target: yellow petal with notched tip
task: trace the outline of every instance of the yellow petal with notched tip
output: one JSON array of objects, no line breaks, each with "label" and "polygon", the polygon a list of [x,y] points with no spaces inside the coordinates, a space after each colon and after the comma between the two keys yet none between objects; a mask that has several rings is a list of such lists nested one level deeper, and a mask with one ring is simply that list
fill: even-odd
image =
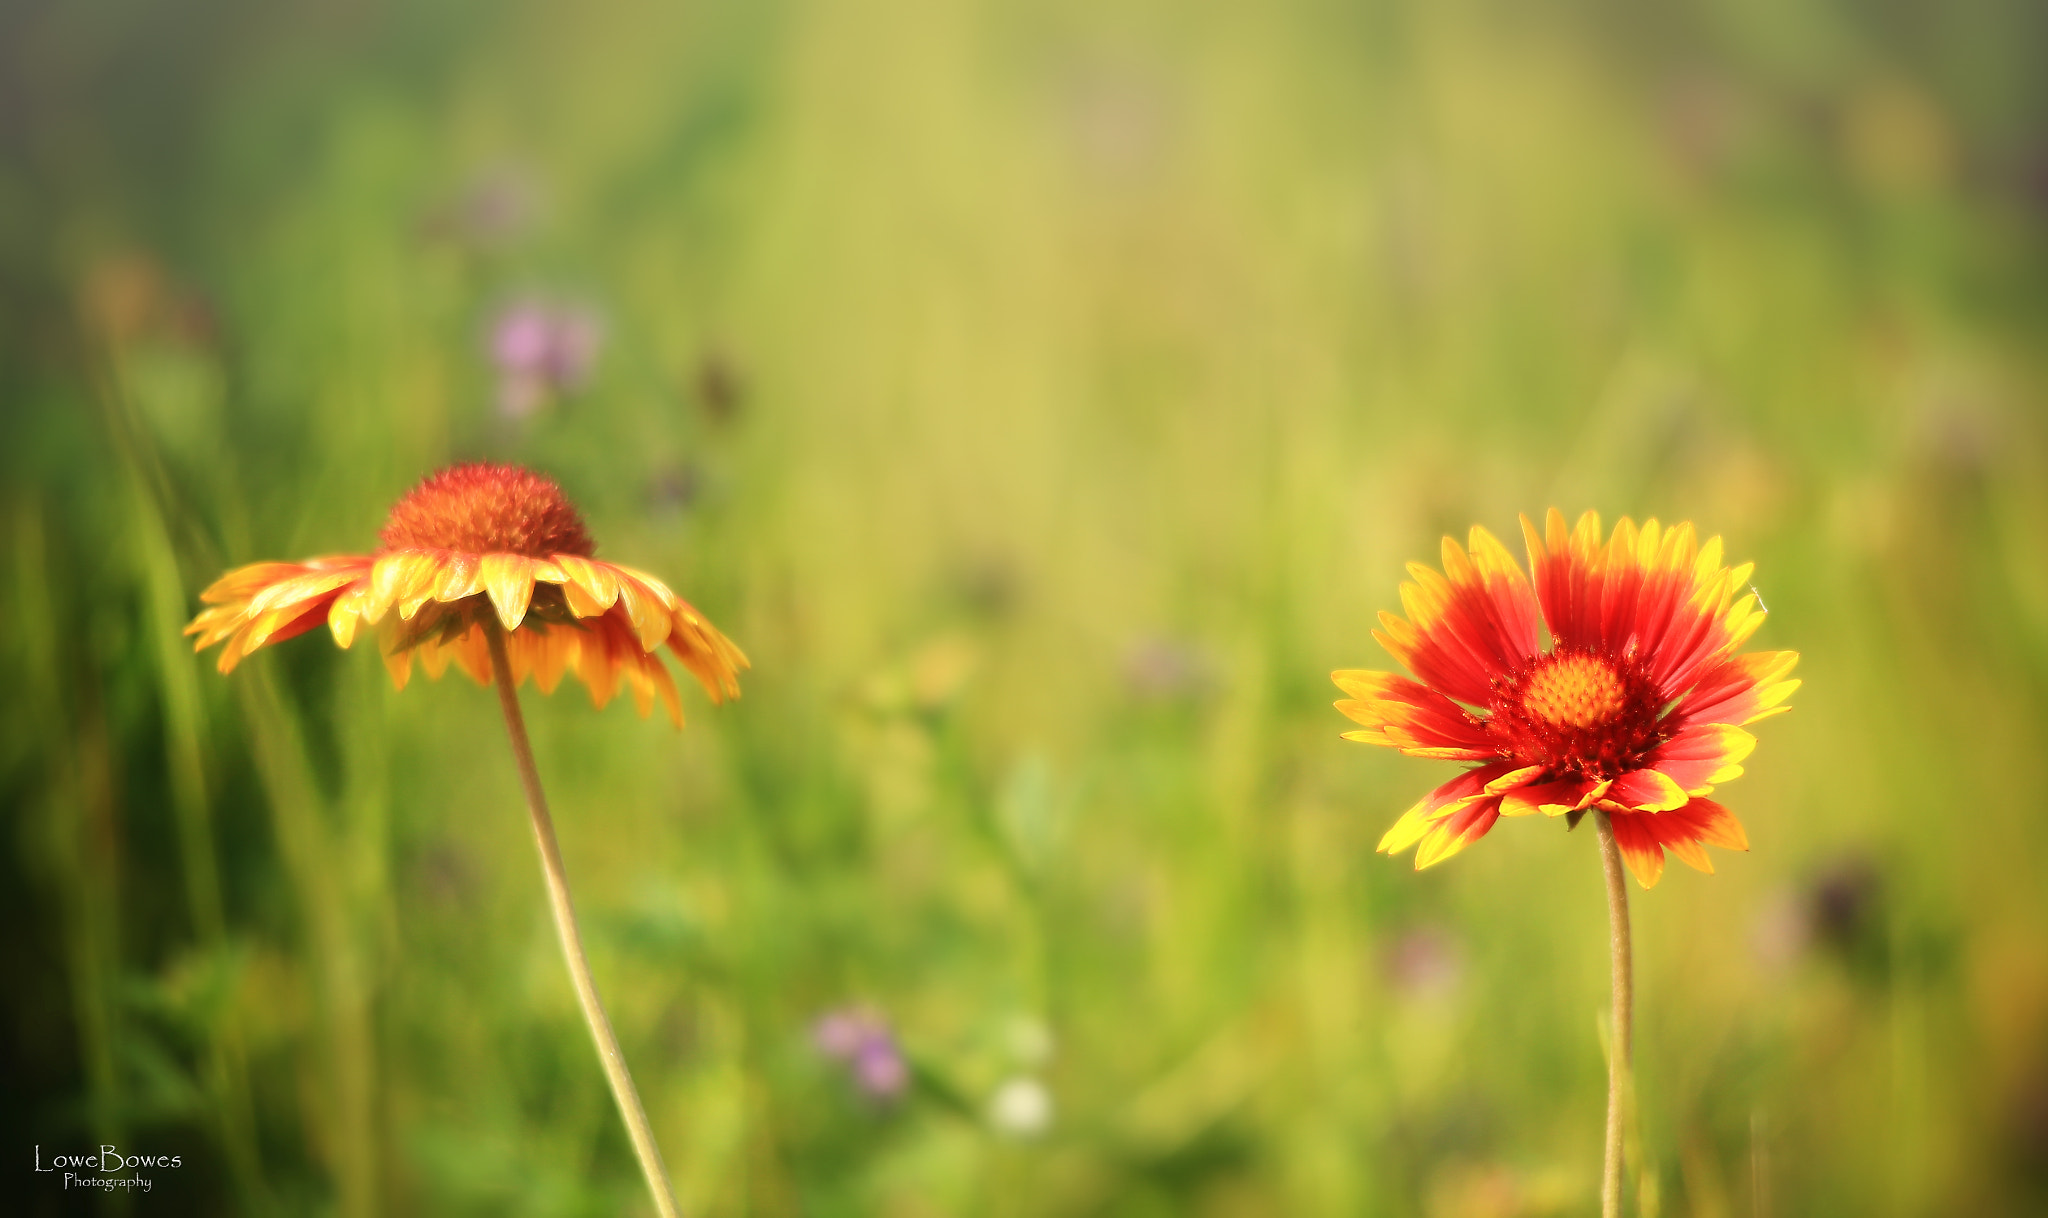
[{"label": "yellow petal with notched tip", "polygon": [[495,553],[482,555],[480,578],[500,621],[507,631],[515,630],[524,618],[532,598],[534,560],[521,555]]}]

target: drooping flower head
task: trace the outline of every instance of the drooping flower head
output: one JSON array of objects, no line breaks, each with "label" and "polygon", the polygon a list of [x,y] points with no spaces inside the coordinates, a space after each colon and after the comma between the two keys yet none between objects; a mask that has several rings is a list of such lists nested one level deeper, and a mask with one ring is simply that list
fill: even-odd
[{"label": "drooping flower head", "polygon": [[1703,872],[1713,870],[1702,845],[1747,850],[1743,826],[1710,795],[1716,785],[1734,779],[1756,742],[1744,725],[1780,712],[1800,682],[1786,679],[1798,657],[1793,651],[1736,654],[1766,616],[1754,593],[1742,594],[1753,565],[1724,566],[1719,537],[1699,545],[1690,522],[1665,530],[1653,518],[1639,529],[1624,517],[1604,544],[1598,515],[1588,511],[1570,531],[1561,512],[1550,510],[1543,535],[1523,516],[1530,576],[1486,529],[1473,527],[1468,549],[1445,537],[1441,572],[1413,562],[1400,592],[1407,620],[1383,611],[1375,638],[1414,675],[1340,669],[1332,678],[1348,695],[1336,707],[1363,727],[1344,738],[1393,747],[1409,755],[1480,763],[1418,801],[1382,838],[1378,850],[1394,854],[1419,843],[1417,869],[1440,863],[1488,832],[1500,816],[1565,815],[1573,823],[1590,808],[1608,811],[1622,855],[1644,888],[1658,882],[1666,850]]},{"label": "drooping flower head", "polygon": [[426,479],[393,506],[374,555],[258,563],[229,572],[200,595],[209,606],[186,628],[198,651],[225,642],[218,665],[223,674],[261,646],[289,639],[326,623],[340,647],[350,648],[361,625],[379,628],[386,665],[399,689],[408,682],[414,658],[436,679],[452,659],[482,685],[491,682],[488,630],[504,630],[515,683],[532,674],[544,692],[552,692],[565,672],[575,673],[600,708],[626,683],[644,717],[658,696],[678,727],[683,723],[679,695],[658,650],[665,645],[716,704],[739,693],[736,671],[749,665],[742,651],[660,581],[632,568],[599,560],[580,515],[553,480],[516,466],[477,463],[454,466]]}]

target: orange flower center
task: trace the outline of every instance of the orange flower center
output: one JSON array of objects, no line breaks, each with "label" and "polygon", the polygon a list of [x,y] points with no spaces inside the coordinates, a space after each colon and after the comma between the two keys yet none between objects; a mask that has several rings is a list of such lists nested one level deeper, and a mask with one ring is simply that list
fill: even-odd
[{"label": "orange flower center", "polygon": [[385,549],[441,549],[475,553],[509,553],[541,558],[558,553],[588,556],[596,549],[577,511],[553,480],[517,466],[474,463],[451,467],[427,478],[395,504],[379,536]]},{"label": "orange flower center", "polygon": [[1543,656],[1518,672],[1498,680],[1486,727],[1498,744],[1502,758],[1523,765],[1541,765],[1554,777],[1612,778],[1635,767],[1665,738],[1660,723],[1663,699],[1638,664],[1612,662],[1606,656],[1573,650]]},{"label": "orange flower center", "polygon": [[1589,728],[1610,720],[1624,705],[1623,683],[1610,665],[1592,656],[1566,655],[1534,673],[1521,693],[1522,706],[1534,717],[1560,728]]}]

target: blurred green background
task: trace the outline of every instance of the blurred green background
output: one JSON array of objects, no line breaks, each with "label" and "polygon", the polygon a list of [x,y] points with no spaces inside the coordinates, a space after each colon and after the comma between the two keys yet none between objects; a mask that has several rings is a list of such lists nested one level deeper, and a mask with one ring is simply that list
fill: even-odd
[{"label": "blurred green background", "polygon": [[[0,662],[8,1088],[0,1125],[11,1213],[540,1216],[650,1212],[562,969],[493,699],[457,674],[394,694],[375,656],[310,634],[221,677],[177,633],[225,566],[370,548],[390,500],[451,459],[513,459],[553,473],[582,505],[604,556],[661,573],[751,652],[743,700],[716,710],[686,689],[687,731],[563,691],[526,700],[598,972],[687,1209],[698,1215],[1563,1215],[1596,1207],[1607,933],[1593,835],[1521,821],[1427,874],[1370,852],[1389,822],[1452,767],[1341,743],[1328,669],[1390,664],[1367,634],[1410,560],[1476,521],[1512,539],[1517,511],[1690,518],[1757,564],[1767,647],[1799,649],[1806,685],[1726,796],[1755,847],[1637,894],[1641,1213],[1711,1216],[2033,1214],[2048,1202],[2048,803],[2039,792],[2048,679],[2048,16],[2026,3],[1582,2],[401,4],[16,0],[0,9]],[[813,1020],[849,1008],[885,1019],[914,1069],[905,1095],[873,1099],[812,1042]],[[136,1198],[66,1194],[22,1161],[103,1142],[184,1159]],[[507,355],[508,312],[571,334],[552,363]]]}]

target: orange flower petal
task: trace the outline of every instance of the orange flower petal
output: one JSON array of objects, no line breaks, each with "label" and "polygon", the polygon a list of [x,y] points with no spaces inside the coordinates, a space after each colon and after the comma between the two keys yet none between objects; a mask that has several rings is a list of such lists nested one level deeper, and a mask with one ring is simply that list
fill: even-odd
[{"label": "orange flower petal", "polygon": [[646,656],[646,668],[652,681],[655,692],[675,727],[681,729],[685,723],[679,694],[674,681],[667,668],[655,654]]},{"label": "orange flower petal", "polygon": [[672,625],[668,608],[648,585],[635,578],[624,569],[619,568],[619,605],[638,640],[642,651],[652,651],[667,638]]},{"label": "orange flower petal", "polygon": [[360,580],[340,592],[330,604],[327,620],[331,633],[337,645],[343,649],[350,649],[361,620],[361,603],[364,587]]},{"label": "orange flower petal", "polygon": [[567,667],[569,656],[568,640],[564,636],[572,632],[549,627],[521,631],[515,638],[524,637],[528,663],[543,694],[551,694],[557,687]]},{"label": "orange flower petal", "polygon": [[489,686],[494,679],[488,642],[483,626],[480,624],[472,627],[448,647],[456,664],[480,686]]},{"label": "orange flower petal", "polygon": [[387,552],[376,557],[371,568],[361,606],[361,616],[366,623],[378,624],[412,584],[422,569],[436,565],[435,556],[423,551],[402,550]]},{"label": "orange flower petal", "polygon": [[618,566],[618,570],[624,578],[634,581],[646,590],[664,609],[672,611],[680,604],[679,600],[672,591],[659,579],[647,573],[631,567]]},{"label": "orange flower petal", "polygon": [[691,612],[687,615],[680,610],[674,619],[675,627],[667,641],[668,648],[697,680],[715,705],[740,695],[736,671],[750,666],[745,654],[709,624]]},{"label": "orange flower petal", "polygon": [[280,580],[256,592],[249,601],[245,613],[251,618],[325,597],[356,578],[357,572],[346,570],[307,570],[300,574]]},{"label": "orange flower petal", "polygon": [[1660,839],[1668,842],[1681,836],[1726,849],[1747,852],[1750,848],[1744,828],[1732,812],[1714,800],[1696,796],[1684,808],[1656,816],[1653,826]]},{"label": "orange flower petal", "polygon": [[430,679],[438,680],[444,675],[450,661],[450,653],[438,638],[428,638],[421,641],[415,648],[420,664]]},{"label": "orange flower petal", "polygon": [[1683,836],[1665,838],[1661,833],[1659,839],[1665,850],[1696,870],[1708,874],[1713,874],[1715,869],[1699,839]]},{"label": "orange flower petal", "polygon": [[195,653],[206,649],[229,637],[242,623],[242,611],[240,605],[228,606],[216,606],[202,611],[182,632],[187,635],[197,635],[194,645]]},{"label": "orange flower petal", "polygon": [[445,552],[439,567],[440,578],[433,592],[433,599],[447,604],[484,592],[481,555],[457,551]]},{"label": "orange flower petal", "polygon": [[411,621],[422,605],[437,598],[436,593],[443,580],[443,567],[447,556],[439,552],[423,552],[413,556],[400,567],[402,583],[397,587],[393,601],[401,621]]},{"label": "orange flower petal", "polygon": [[1661,877],[1664,867],[1663,848],[1647,824],[1656,818],[1651,814],[1619,812],[1611,814],[1611,824],[1623,860],[1645,890],[1653,888]]},{"label": "orange flower petal", "polygon": [[396,631],[386,630],[381,641],[383,659],[396,689],[402,691],[409,682],[413,659],[413,649],[395,649],[397,638]]},{"label": "orange flower petal", "polygon": [[611,608],[619,597],[619,582],[616,569],[610,564],[574,555],[556,554],[553,560],[569,578],[563,587],[572,614],[580,618],[598,616]]},{"label": "orange flower petal", "polygon": [[509,632],[515,630],[524,618],[531,601],[534,585],[535,560],[521,555],[494,553],[481,556],[480,578],[504,629]]}]

